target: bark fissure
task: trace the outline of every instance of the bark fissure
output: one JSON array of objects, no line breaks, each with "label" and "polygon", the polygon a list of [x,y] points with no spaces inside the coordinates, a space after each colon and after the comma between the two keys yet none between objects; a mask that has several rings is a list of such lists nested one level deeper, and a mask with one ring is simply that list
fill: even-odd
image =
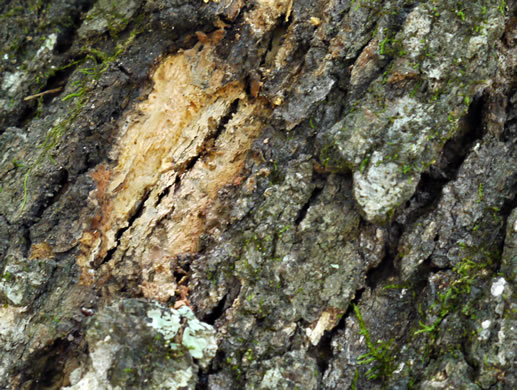
[{"label": "bark fissure", "polygon": [[465,160],[469,155],[477,142],[481,140],[485,134],[483,130],[484,126],[483,115],[484,103],[484,95],[479,98],[474,100],[467,113],[463,118],[460,130],[449,140],[445,144],[438,163],[430,167],[428,172],[423,173],[413,196],[407,202],[401,216],[397,219],[402,223],[408,225],[413,223],[425,215],[433,212],[438,205],[441,198],[443,189],[450,183],[457,179],[458,173]]},{"label": "bark fissure", "polygon": [[97,259],[95,263],[91,265],[95,268],[98,268],[104,264],[109,263],[112,259],[115,253],[119,248],[121,239],[126,231],[130,230],[137,219],[141,217],[146,203],[150,196],[150,191],[147,191],[139,201],[136,206],[134,212],[130,215],[126,226],[117,230],[115,236],[115,245],[107,251],[105,257],[101,259]]},{"label": "bark fissure", "polygon": [[306,203],[302,205],[302,206],[298,211],[296,218],[294,221],[294,225],[297,226],[301,224],[305,217],[309,208],[317,199],[320,194],[323,190],[323,188],[319,186],[315,187]]}]

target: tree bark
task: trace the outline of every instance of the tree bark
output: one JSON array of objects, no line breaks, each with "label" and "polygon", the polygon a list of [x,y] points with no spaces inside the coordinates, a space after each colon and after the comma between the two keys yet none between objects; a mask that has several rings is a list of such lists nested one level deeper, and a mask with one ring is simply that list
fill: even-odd
[{"label": "tree bark", "polygon": [[2,157],[0,203],[0,388],[13,389],[516,389],[517,314],[517,114],[517,4],[500,0],[445,1],[377,0],[48,0],[13,0],[0,4],[0,148]]}]

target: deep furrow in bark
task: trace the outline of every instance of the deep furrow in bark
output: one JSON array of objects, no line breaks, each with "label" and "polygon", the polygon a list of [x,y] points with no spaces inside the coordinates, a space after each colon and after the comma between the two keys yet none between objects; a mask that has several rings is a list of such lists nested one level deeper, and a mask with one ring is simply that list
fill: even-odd
[{"label": "deep furrow in bark", "polygon": [[[482,124],[483,96],[473,102],[465,118],[464,131],[458,134],[446,143],[438,169],[431,168],[432,172],[424,174],[411,200],[407,202],[406,209],[402,212],[403,220],[400,216],[387,227],[388,237],[386,241],[385,256],[378,266],[368,271],[366,281],[366,286],[373,291],[381,283],[391,277],[397,277],[395,262],[399,255],[398,250],[399,241],[405,229],[422,216],[433,211],[437,205],[443,189],[448,183],[456,178],[458,171],[474,145],[483,135]],[[312,349],[314,356],[328,356],[324,363],[319,363],[321,367],[328,367],[328,363],[332,360],[333,354],[329,348],[333,338],[345,328],[346,319],[350,316],[355,316],[352,306],[360,303],[364,288],[357,290],[356,295],[338,324],[331,331],[327,331],[318,345]],[[427,280],[428,276],[434,271],[428,266],[426,275],[422,275],[421,280]],[[512,208],[508,207],[508,214]]]},{"label": "deep furrow in bark", "polygon": [[441,156],[440,161],[436,164],[430,167],[429,171],[422,174],[420,181],[413,196],[407,201],[405,209],[396,220],[402,224],[406,225],[410,225],[424,215],[432,212],[438,204],[444,187],[450,182],[456,179],[459,170],[465,160],[472,150],[476,142],[484,136],[483,125],[484,96],[481,97],[473,101],[468,112],[463,119],[463,124],[461,130],[445,144]]},{"label": "deep furrow in bark", "polygon": [[134,222],[141,216],[145,206],[145,204],[148,199],[150,195],[150,191],[147,191],[143,197],[137,205],[135,210],[133,214],[129,218],[127,226],[123,227],[116,232],[116,244],[114,247],[107,251],[106,255],[101,261],[96,264],[94,264],[94,268],[98,268],[103,264],[108,263],[112,258],[114,254],[117,250],[119,248],[120,240],[124,233],[131,228]]},{"label": "deep furrow in bark", "polygon": [[[213,129],[212,133],[207,134],[207,138],[203,141],[202,150],[194,156],[190,158],[183,164],[176,169],[178,173],[174,185],[174,194],[181,188],[181,177],[192,169],[200,159],[204,158],[210,152],[212,147],[215,143],[226,127],[226,126],[238,109],[240,99],[236,99],[231,104],[227,112],[220,120],[217,128]],[[161,199],[170,192],[168,187],[160,196],[157,204],[159,204]]]},{"label": "deep furrow in bark", "polygon": [[306,203],[299,209],[298,214],[294,222],[295,226],[298,226],[304,219],[310,206],[316,201],[320,193],[322,192],[323,188],[319,187],[315,187],[310,196],[310,197]]}]

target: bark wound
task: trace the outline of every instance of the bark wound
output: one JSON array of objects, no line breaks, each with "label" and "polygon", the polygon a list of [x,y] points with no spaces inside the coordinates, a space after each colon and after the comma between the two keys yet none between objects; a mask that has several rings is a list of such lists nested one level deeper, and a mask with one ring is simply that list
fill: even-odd
[{"label": "bark wound", "polygon": [[[152,76],[154,88],[148,99],[140,104],[135,111],[127,115],[125,125],[121,127],[118,141],[112,152],[116,165],[109,167],[99,166],[91,175],[98,185],[90,195],[90,200],[97,210],[81,240],[81,254],[77,259],[82,271],[81,281],[87,285],[113,276],[117,279],[139,280],[141,292],[149,298],[165,301],[175,294],[176,282],[170,270],[170,263],[177,255],[196,252],[199,237],[218,217],[216,195],[223,186],[233,183],[243,168],[245,159],[252,142],[258,135],[263,125],[262,119],[270,115],[269,105],[262,99],[248,100],[243,81],[224,82],[225,70],[218,66],[214,54],[213,40],[208,40],[189,50],[180,52],[163,60]],[[145,195],[149,193],[139,217],[130,223]],[[182,182],[176,191],[166,191],[177,183],[179,178]],[[108,252],[112,253],[111,259],[106,259]]]}]

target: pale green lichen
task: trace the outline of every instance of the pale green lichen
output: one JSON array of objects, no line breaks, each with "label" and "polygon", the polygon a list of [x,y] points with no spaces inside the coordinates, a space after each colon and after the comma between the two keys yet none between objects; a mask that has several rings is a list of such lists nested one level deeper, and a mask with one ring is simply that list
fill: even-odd
[{"label": "pale green lichen", "polygon": [[158,309],[154,309],[147,312],[148,317],[152,319],[152,322],[150,326],[157,330],[164,338],[166,342],[172,345],[176,344],[170,341],[173,340],[181,326],[180,316],[175,313],[168,313]]},{"label": "pale green lichen", "polygon": [[[152,321],[150,325],[153,328],[164,338],[167,345],[173,350],[178,350],[182,347],[186,349],[193,358],[198,360],[202,367],[206,367],[215,355],[217,350],[217,346],[214,328],[208,324],[202,322],[197,319],[191,309],[186,306],[183,306],[177,310],[173,309],[167,311],[156,309],[148,310],[147,315]],[[181,340],[177,340],[178,332],[184,322],[185,326]]]}]

